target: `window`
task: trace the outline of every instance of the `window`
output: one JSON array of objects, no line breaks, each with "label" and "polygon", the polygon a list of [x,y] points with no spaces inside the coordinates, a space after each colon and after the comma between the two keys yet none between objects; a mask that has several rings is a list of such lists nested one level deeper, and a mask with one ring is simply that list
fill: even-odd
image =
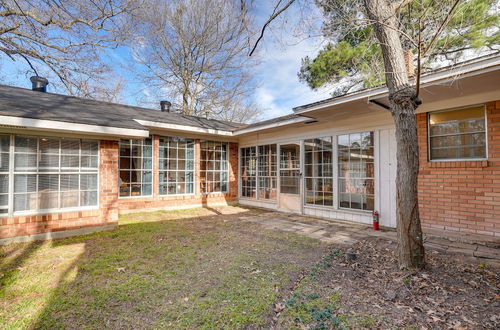
[{"label": "window", "polygon": [[222,192],[228,192],[228,144],[223,142],[205,141],[201,141],[200,144],[201,153],[200,166],[200,170],[201,190],[203,193]]},{"label": "window", "polygon": [[194,193],[194,140],[190,139],[171,137],[160,137],[159,142],[159,195],[171,195],[190,194]]},{"label": "window", "polygon": [[339,207],[346,208],[364,210],[374,210],[374,161],[373,132],[360,133],[338,136],[338,158],[339,176],[338,180],[339,190]]},{"label": "window", "polygon": [[332,137],[322,137],[324,138],[308,139],[304,141],[305,153],[305,185],[306,189],[305,204],[332,206],[333,204],[332,151]]},{"label": "window", "polygon": [[0,135],[0,215],[8,213],[8,203],[9,195],[8,197],[9,187],[9,174],[10,152],[10,135]]},{"label": "window", "polygon": [[486,134],[485,111],[484,106],[479,106],[463,109],[429,113],[429,134],[430,156],[431,160],[470,159],[486,159]]},{"label": "window", "polygon": [[[98,141],[63,138],[20,136],[15,136],[14,149],[13,212],[34,211],[73,208],[92,206],[96,206],[98,201]],[[7,142],[2,139],[2,152]],[[4,184],[0,183],[1,191],[5,191]],[[2,181],[6,179],[6,174]]]},{"label": "window", "polygon": [[277,191],[277,148],[275,143],[271,145],[263,145],[258,147],[258,199],[276,199]]},{"label": "window", "polygon": [[120,197],[127,197],[150,196],[152,195],[152,139],[148,138],[143,140],[120,140],[120,155],[119,159],[120,179]]},{"label": "window", "polygon": [[241,193],[243,197],[256,198],[256,183],[257,160],[256,147],[248,147],[246,148],[241,148],[241,180],[242,184]]}]

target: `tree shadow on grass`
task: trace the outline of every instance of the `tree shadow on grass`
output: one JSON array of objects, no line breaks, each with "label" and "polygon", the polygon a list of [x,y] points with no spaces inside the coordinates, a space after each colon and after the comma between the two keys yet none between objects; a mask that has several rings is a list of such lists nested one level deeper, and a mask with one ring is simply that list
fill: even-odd
[{"label": "tree shadow on grass", "polygon": [[[276,233],[267,233],[261,230],[251,230],[252,223],[244,228],[232,221],[220,221],[226,214],[196,216],[179,220],[150,220],[156,217],[144,212],[146,221],[127,222],[114,230],[54,241],[51,246],[57,251],[69,250],[74,246],[79,247],[55,276],[41,309],[26,322],[27,328],[128,328],[177,327],[196,328],[207,326],[237,328],[261,323],[268,313],[277,294],[276,288],[290,279],[293,272],[299,274],[299,267],[313,261],[318,251],[317,246],[290,240],[284,236],[279,240]],[[237,217],[248,214],[252,210],[246,210],[240,213],[227,216]]]},{"label": "tree shadow on grass", "polygon": [[[217,243],[220,232],[212,227],[202,227],[207,232],[201,235],[190,229],[195,221],[224,216],[221,212],[214,212],[215,215],[174,220],[164,220],[150,221],[151,217],[146,216],[147,221],[121,225],[112,231],[96,233],[78,237],[52,241],[53,248],[84,243],[84,251],[77,256],[74,261],[61,271],[54,290],[32,324],[32,328],[72,328],[83,327],[141,328],[154,326],[173,310],[180,308],[185,312],[186,307],[172,307],[173,302],[177,304],[184,299],[185,292],[194,289],[186,285],[190,281],[189,277],[182,283],[176,283],[175,278],[197,267],[204,252]],[[197,274],[194,279],[203,281],[203,276],[199,279]],[[175,314],[167,317],[175,319]],[[202,291],[207,288],[196,288]],[[250,211],[245,211],[239,214],[244,214]]]}]

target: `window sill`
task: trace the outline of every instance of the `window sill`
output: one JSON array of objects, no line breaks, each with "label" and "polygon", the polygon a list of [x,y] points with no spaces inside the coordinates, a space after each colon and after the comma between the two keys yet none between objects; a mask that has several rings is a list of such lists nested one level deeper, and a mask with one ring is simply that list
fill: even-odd
[{"label": "window sill", "polygon": [[458,161],[452,160],[448,161],[429,161],[426,163],[427,167],[434,168],[483,168],[488,167],[488,161],[486,160],[470,160],[464,161],[456,160]]}]

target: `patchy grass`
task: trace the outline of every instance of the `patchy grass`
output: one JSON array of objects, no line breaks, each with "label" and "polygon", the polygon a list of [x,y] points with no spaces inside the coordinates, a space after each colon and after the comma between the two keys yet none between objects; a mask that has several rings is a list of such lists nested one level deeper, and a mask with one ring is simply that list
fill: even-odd
[{"label": "patchy grass", "polygon": [[240,215],[255,215],[262,211],[231,207],[221,208],[131,214],[120,217],[120,226],[116,230],[49,242],[18,244],[0,247],[0,329],[32,328],[159,328],[228,328],[259,327],[269,322],[273,304],[289,284],[295,281],[301,270],[310,268],[320,257],[324,246],[315,240],[290,233],[264,230],[257,225],[237,220]]}]

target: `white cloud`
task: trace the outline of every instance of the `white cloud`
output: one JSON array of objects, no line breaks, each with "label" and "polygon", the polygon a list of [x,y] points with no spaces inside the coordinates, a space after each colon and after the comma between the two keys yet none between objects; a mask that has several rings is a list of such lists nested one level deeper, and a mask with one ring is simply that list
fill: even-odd
[{"label": "white cloud", "polygon": [[[295,12],[290,12],[284,24],[277,23],[276,29],[267,31],[262,43],[259,47],[263,62],[256,68],[255,72],[260,84],[253,98],[265,111],[264,115],[265,119],[292,113],[292,108],[298,106],[331,97],[328,89],[313,91],[304,83],[300,82],[297,75],[301,65],[301,59],[307,56],[314,57],[322,46],[323,38],[306,38],[298,39],[296,28],[299,23]],[[267,13],[260,11],[258,20],[265,20]]]},{"label": "white cloud", "polygon": [[293,107],[317,101],[331,96],[327,90],[312,91],[306,84],[299,81],[297,74],[300,68],[302,58],[308,55],[314,57],[320,47],[317,41],[307,39],[294,46],[282,47],[278,45],[267,45],[266,49],[262,51],[264,57],[264,61],[258,68],[256,73],[260,79],[260,84],[254,97],[255,101],[265,109],[265,118],[269,118],[291,113]]}]

